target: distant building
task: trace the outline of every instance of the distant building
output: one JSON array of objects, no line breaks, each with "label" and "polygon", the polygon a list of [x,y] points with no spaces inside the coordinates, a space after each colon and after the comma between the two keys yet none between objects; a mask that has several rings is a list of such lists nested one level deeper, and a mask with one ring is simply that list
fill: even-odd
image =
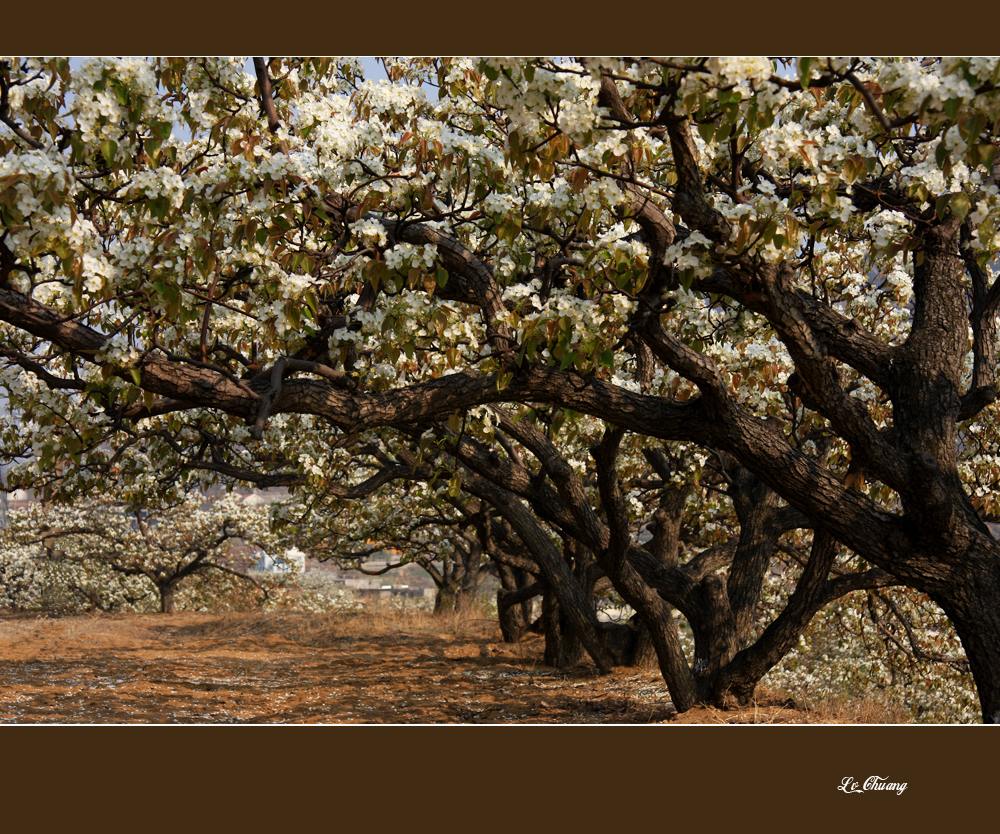
[{"label": "distant building", "polygon": [[254,570],[262,573],[281,574],[290,573],[294,571],[301,575],[306,571],[306,554],[295,547],[287,549],[284,554],[276,557],[262,550],[259,553],[253,567]]}]

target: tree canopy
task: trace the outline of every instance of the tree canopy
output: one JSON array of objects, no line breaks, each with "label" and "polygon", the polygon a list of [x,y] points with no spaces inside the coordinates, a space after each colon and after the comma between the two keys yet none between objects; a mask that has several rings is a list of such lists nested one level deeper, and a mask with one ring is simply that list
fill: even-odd
[{"label": "tree canopy", "polygon": [[[114,478],[137,496],[219,478],[293,486],[317,498],[359,499],[398,480],[416,481],[490,519],[482,539],[536,566],[572,630],[601,669],[615,662],[588,605],[587,570],[606,578],[641,617],[676,705],[744,696],[825,602],[853,589],[903,584],[926,594],[943,609],[963,641],[987,721],[1000,721],[1000,548],[987,525],[998,518],[997,330],[1000,199],[995,167],[1000,113],[1000,60],[983,58],[851,58],[385,59],[385,80],[365,79],[357,61],[324,59],[7,60],[0,74],[0,301],[2,380],[11,411],[2,435],[14,482],[76,495]],[[763,634],[751,627],[780,540],[790,535],[801,566],[796,586]],[[676,634],[677,611],[696,633],[693,660]],[[720,508],[687,498],[714,485]],[[707,526],[721,512],[736,541]],[[700,525],[681,519],[706,505]]]}]

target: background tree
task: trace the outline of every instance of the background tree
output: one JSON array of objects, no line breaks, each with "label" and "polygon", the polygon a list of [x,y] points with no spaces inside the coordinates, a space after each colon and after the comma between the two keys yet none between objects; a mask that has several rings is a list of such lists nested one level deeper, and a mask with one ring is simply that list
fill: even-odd
[{"label": "background tree", "polygon": [[179,592],[197,585],[197,580],[212,574],[223,581],[199,588],[190,602],[194,605],[223,594],[231,580],[252,585],[265,600],[269,591],[246,571],[247,556],[237,553],[233,546],[239,542],[253,547],[270,546],[268,508],[248,505],[235,495],[211,499],[194,494],[183,502],[160,509],[131,508],[122,503],[106,502],[83,505],[56,505],[36,503],[11,514],[10,526],[0,534],[4,547],[13,547],[20,570],[22,591],[12,607],[31,608],[41,604],[43,597],[64,588],[84,598],[85,606],[107,611],[138,606],[151,595],[162,613],[174,613]]},{"label": "background tree", "polygon": [[[381,576],[411,565],[420,566],[437,588],[433,612],[442,614],[471,611],[480,603],[481,582],[490,571],[490,560],[483,551],[477,524],[481,523],[476,508],[457,501],[452,505],[436,500],[425,485],[408,484],[400,489],[383,489],[353,500],[322,492],[283,506],[279,526],[309,551],[310,556],[321,561],[334,561],[340,566],[369,576]],[[370,564],[374,556],[382,557],[385,564]]]}]

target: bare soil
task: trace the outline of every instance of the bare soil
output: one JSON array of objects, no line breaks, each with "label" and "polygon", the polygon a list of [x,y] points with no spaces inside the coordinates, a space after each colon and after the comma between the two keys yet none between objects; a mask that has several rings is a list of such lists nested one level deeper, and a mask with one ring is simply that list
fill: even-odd
[{"label": "bare soil", "polygon": [[822,716],[774,700],[740,711],[693,710],[677,716],[656,670],[621,669],[599,678],[588,668],[559,672],[541,665],[542,643],[536,636],[518,645],[502,644],[494,622],[472,619],[444,619],[416,613],[377,612],[351,615],[269,614],[191,614],[64,617],[55,619],[12,617],[0,618],[0,723],[320,723],[793,723],[858,720],[854,715]]}]

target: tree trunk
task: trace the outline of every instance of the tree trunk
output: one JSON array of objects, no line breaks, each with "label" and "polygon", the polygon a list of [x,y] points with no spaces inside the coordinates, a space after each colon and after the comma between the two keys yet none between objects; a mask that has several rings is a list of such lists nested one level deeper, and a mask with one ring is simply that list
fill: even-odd
[{"label": "tree trunk", "polygon": [[634,615],[628,623],[602,623],[602,632],[609,652],[612,656],[616,665],[631,667],[657,668],[656,650],[648,629],[638,616]]},{"label": "tree trunk", "polygon": [[722,578],[716,575],[709,575],[703,579],[698,588],[698,614],[689,618],[694,638],[694,671],[698,701],[722,707],[726,705],[726,695],[721,686],[721,676],[723,671],[736,654],[738,646],[735,619],[730,605],[726,584]]},{"label": "tree trunk", "polygon": [[826,578],[836,558],[838,543],[828,531],[819,529],[814,531],[809,560],[793,591],[781,612],[767,627],[757,640],[739,652],[723,667],[716,670],[707,688],[714,702],[721,705],[732,699],[744,705],[752,701],[756,688],[760,681],[795,645],[813,617],[827,600],[822,596]]},{"label": "tree trunk", "polygon": [[160,602],[160,612],[167,614],[174,613],[175,609],[175,600],[176,588],[171,584],[158,586]]},{"label": "tree trunk", "polygon": [[583,659],[583,646],[567,617],[564,616],[554,594],[546,592],[543,597],[543,619],[545,639],[544,664],[561,669],[577,666]]},{"label": "tree trunk", "polygon": [[433,613],[436,615],[455,613],[459,609],[460,589],[446,584],[438,587],[436,592]]},{"label": "tree trunk", "polygon": [[532,581],[530,575],[523,571],[498,563],[498,574],[501,585],[497,592],[497,608],[499,624],[504,641],[510,643],[520,642],[531,626],[531,600],[541,592],[540,584]]},{"label": "tree trunk", "polygon": [[463,573],[459,576],[451,578],[438,586],[435,597],[434,614],[451,614],[464,612],[469,610],[475,606],[477,594],[479,590],[479,573],[478,568],[474,567],[468,572]]},{"label": "tree trunk", "polygon": [[503,606],[504,589],[498,589],[497,596],[498,619],[503,641],[509,643],[515,643],[520,641],[528,631],[530,622],[524,614],[524,605],[518,604]]},{"label": "tree trunk", "polygon": [[728,615],[732,617],[736,649],[745,645],[752,630],[767,570],[779,538],[767,528],[778,502],[778,496],[753,474],[736,464],[730,494],[739,519],[739,540],[729,568],[726,591]]},{"label": "tree trunk", "polygon": [[629,624],[634,633],[634,641],[627,665],[640,668],[657,668],[656,650],[648,629],[637,615],[633,617]]},{"label": "tree trunk", "polygon": [[504,516],[518,535],[538,565],[552,595],[558,595],[560,608],[572,626],[574,636],[581,641],[601,674],[610,672],[613,664],[599,633],[599,626],[592,602],[586,594],[560,551],[556,549],[550,537],[523,503],[486,483],[481,479],[470,482],[483,491],[483,497],[491,501]]},{"label": "tree trunk", "polygon": [[930,595],[942,608],[954,626],[967,656],[980,700],[983,723],[1000,724],[1000,562],[994,553],[969,553],[968,557],[970,564],[964,581],[954,583],[944,595]]}]

